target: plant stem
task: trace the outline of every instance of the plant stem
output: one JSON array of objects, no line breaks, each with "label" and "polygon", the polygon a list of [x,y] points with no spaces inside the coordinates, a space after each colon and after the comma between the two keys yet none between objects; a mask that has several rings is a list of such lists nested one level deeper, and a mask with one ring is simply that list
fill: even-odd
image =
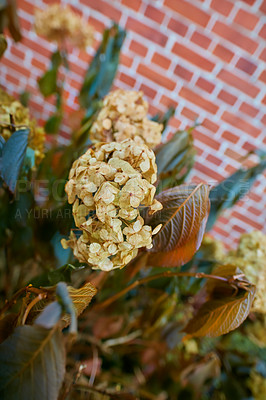
[{"label": "plant stem", "polygon": [[25,292],[30,292],[38,295],[44,293],[44,291],[40,289],[36,288],[33,287],[29,285],[29,286],[21,288],[15,293],[9,301],[7,301],[0,311],[0,315],[5,312],[14,304],[15,304],[17,299]]},{"label": "plant stem", "polygon": [[228,283],[230,283],[228,278],[209,274],[206,274],[202,272],[195,273],[189,272],[181,272],[165,271],[165,272],[146,277],[141,279],[137,280],[116,294],[102,302],[97,304],[93,308],[93,310],[106,307],[108,306],[131,290],[145,283],[158,279],[168,277],[192,277],[201,279],[203,278],[219,280]]}]

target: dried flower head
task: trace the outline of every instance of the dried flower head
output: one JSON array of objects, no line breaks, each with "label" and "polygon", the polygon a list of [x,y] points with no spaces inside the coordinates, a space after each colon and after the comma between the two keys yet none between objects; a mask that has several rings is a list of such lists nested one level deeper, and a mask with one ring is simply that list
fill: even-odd
[{"label": "dried flower head", "polygon": [[148,104],[143,98],[143,92],[129,91],[119,89],[112,92],[106,96],[103,102],[103,107],[98,115],[98,116],[91,129],[91,139],[94,143],[101,142],[108,142],[115,141],[120,142],[126,139],[134,139],[139,143],[144,143],[150,148],[156,147],[161,141],[161,136],[163,125],[156,122],[152,121],[147,118]]},{"label": "dried flower head", "polygon": [[14,127],[13,125],[29,127],[30,131],[28,145],[35,153],[35,165],[39,165],[41,161],[44,157],[44,146],[45,136],[44,129],[36,125],[36,120],[30,118],[29,109],[25,107],[18,101],[0,88],[0,133],[2,137],[7,141],[14,131]]},{"label": "dried flower head", "polygon": [[65,189],[68,196],[69,203],[74,205],[72,210],[76,226],[80,229],[81,234],[78,238],[72,231],[69,241],[62,240],[63,248],[72,247],[75,256],[81,262],[86,262],[96,269],[109,270],[126,265],[136,256],[139,248],[143,247],[152,248],[152,235],[159,231],[160,225],[152,231],[151,227],[144,224],[144,219],[140,216],[139,207],[144,206],[150,207],[151,211],[163,208],[161,204],[154,199],[155,191],[154,183],[157,177],[157,170],[154,153],[145,144],[139,144],[129,139],[119,143],[115,142],[107,143],[98,143],[73,163]]},{"label": "dried flower head", "polygon": [[62,7],[60,4],[54,4],[43,10],[36,11],[35,16],[35,29],[38,34],[47,38],[47,40],[56,42],[60,45],[64,42],[69,42],[72,46],[84,49],[92,44],[93,40],[94,29],[77,14],[73,12],[69,6]]}]

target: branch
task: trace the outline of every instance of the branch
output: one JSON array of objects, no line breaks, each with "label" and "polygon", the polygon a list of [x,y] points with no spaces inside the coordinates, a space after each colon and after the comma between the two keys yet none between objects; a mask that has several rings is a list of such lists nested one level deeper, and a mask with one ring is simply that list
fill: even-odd
[{"label": "branch", "polygon": [[93,310],[102,308],[107,307],[115,301],[136,287],[154,280],[167,277],[192,277],[201,279],[203,278],[219,280],[231,284],[232,282],[232,278],[228,278],[204,273],[200,272],[196,273],[186,272],[179,272],[165,271],[165,272],[146,277],[141,279],[137,280],[127,287],[111,297],[102,302],[97,304],[92,308]]}]

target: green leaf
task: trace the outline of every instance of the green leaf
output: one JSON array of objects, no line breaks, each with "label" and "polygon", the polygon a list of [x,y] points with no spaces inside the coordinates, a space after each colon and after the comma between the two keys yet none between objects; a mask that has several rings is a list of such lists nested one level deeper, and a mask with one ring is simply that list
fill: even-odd
[{"label": "green leaf", "polygon": [[238,170],[226,179],[220,183],[210,191],[210,196],[211,206],[210,213],[206,228],[207,231],[211,229],[222,211],[226,209],[231,208],[239,200],[248,193],[252,186],[258,175],[262,173],[266,167],[266,160],[264,160],[255,166],[248,169],[242,169],[242,168]]},{"label": "green leaf", "polygon": [[163,131],[165,130],[169,122],[169,121],[175,113],[175,108],[173,107],[169,107],[165,114],[159,114],[159,113],[155,115],[152,119],[152,120],[161,124],[163,124]]},{"label": "green leaf", "polygon": [[58,69],[62,63],[62,58],[61,54],[59,50],[56,51],[52,54],[51,59],[52,69],[58,70]]},{"label": "green leaf", "polygon": [[0,161],[0,175],[12,193],[16,192],[15,191],[17,182],[20,172],[26,153],[28,142],[29,129],[24,129],[15,131],[2,148],[2,155]]},{"label": "green leaf", "polygon": [[208,185],[201,184],[199,185],[183,185],[165,191],[156,196],[156,199],[163,204],[163,209],[150,216],[145,217],[145,222],[153,228],[162,223],[162,228],[154,238],[153,243],[153,247],[150,251],[153,255],[149,257],[150,265],[159,266],[167,266],[169,267],[180,266],[189,261],[200,246],[204,232],[209,210],[209,189]]},{"label": "green leaf", "polygon": [[61,281],[66,282],[71,282],[71,272],[76,268],[70,264],[67,264],[55,270],[48,271],[35,278],[30,282],[34,287],[47,286],[52,286],[56,284]]},{"label": "green leaf", "polygon": [[87,109],[87,118],[89,118],[97,108],[98,102],[109,92],[116,74],[119,62],[119,58],[121,47],[125,38],[126,32],[115,23],[112,27],[104,31],[103,38],[94,58],[89,67],[86,73],[80,93],[80,98],[79,98],[81,106]]},{"label": "green leaf", "polygon": [[194,164],[194,160],[195,152],[193,144],[193,138],[190,130],[186,131],[179,131],[167,142],[159,146],[155,153],[156,155],[156,162],[158,169],[159,180],[158,191],[175,186],[183,182],[190,171]]},{"label": "green leaf", "polygon": [[46,329],[41,326],[35,325],[33,326],[25,325],[16,328],[11,336],[0,345],[0,395],[2,400],[34,399],[51,400],[57,400],[60,389],[62,384],[65,372],[65,352],[61,330],[56,327],[52,329]]},{"label": "green leaf", "polygon": [[63,117],[64,116],[60,113],[61,114],[55,114],[50,117],[45,124],[44,129],[45,127],[45,132],[49,134],[54,134],[58,133]]},{"label": "green leaf", "polygon": [[21,103],[24,107],[28,107],[31,93],[27,91],[23,91],[21,94],[20,92],[19,99]]},{"label": "green leaf", "polygon": [[39,88],[41,92],[44,97],[47,97],[57,92],[57,69],[53,68],[45,72],[38,82]]}]

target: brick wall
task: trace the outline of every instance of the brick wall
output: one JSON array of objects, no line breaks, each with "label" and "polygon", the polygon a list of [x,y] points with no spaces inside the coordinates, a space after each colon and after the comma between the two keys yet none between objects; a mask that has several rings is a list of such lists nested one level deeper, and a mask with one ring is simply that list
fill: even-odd
[{"label": "brick wall", "polygon": [[[115,86],[130,89],[143,90],[150,105],[150,112],[165,111],[169,105],[175,105],[176,112],[168,131],[185,128],[197,118],[202,124],[194,132],[197,155],[196,167],[191,176],[190,180],[214,183],[228,176],[240,166],[239,160],[253,147],[266,148],[265,126],[266,122],[266,72],[265,68],[266,54],[265,42],[266,36],[266,0],[68,0],[61,3],[73,5],[96,29],[95,49],[100,39],[102,31],[113,19],[128,30]],[[45,102],[36,89],[36,80],[49,64],[49,57],[54,46],[36,35],[32,29],[34,5],[41,8],[53,1],[35,0],[17,0],[24,38],[21,43],[10,46],[2,62],[0,73],[0,84],[15,94],[27,89],[32,93],[31,108],[36,117],[44,121],[53,110],[53,98]],[[258,178],[250,194],[220,218],[213,232],[215,236],[231,246],[241,233],[255,229],[265,230],[266,208],[265,175]],[[93,54],[94,49],[88,49],[87,53],[75,49],[70,57],[71,72],[66,83],[66,112],[78,109],[77,95],[88,63]],[[66,140],[69,130],[66,119],[61,139],[62,143]],[[249,164],[256,160],[251,158]]]}]

